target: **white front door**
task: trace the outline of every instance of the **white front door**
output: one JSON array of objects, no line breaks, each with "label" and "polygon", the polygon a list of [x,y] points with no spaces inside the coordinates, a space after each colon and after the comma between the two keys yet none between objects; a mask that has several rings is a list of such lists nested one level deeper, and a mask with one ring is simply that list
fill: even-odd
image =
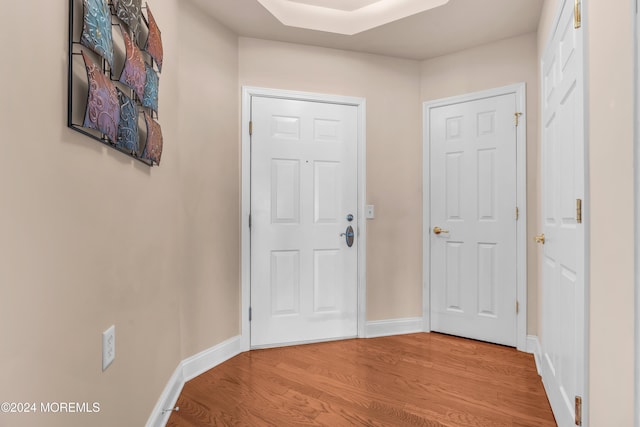
[{"label": "white front door", "polygon": [[357,106],[252,96],[251,181],[251,347],[258,347],[316,341],[357,336],[358,217],[357,206]]},{"label": "white front door", "polygon": [[516,347],[516,300],[517,290],[516,267],[516,145],[516,95],[512,93],[432,108],[429,117],[430,164],[430,238],[431,330]]},{"label": "white front door", "polygon": [[558,25],[542,59],[542,204],[544,242],[542,265],[542,327],[541,334],[542,360],[542,377],[558,426],[574,425],[576,396],[584,396],[584,337],[585,329],[584,304],[585,300],[584,265],[585,260],[584,241],[584,227],[578,219],[577,204],[584,199],[584,131],[582,31],[574,29],[574,3],[565,1]]}]

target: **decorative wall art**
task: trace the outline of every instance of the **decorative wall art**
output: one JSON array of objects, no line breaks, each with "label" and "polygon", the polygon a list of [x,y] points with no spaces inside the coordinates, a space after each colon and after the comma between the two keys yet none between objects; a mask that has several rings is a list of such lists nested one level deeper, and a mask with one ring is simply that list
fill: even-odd
[{"label": "decorative wall art", "polygon": [[157,73],[153,69],[153,68],[148,65],[146,67],[146,79],[144,88],[144,92],[142,100],[142,106],[147,107],[156,112],[158,111],[158,103],[159,81],[159,77]]},{"label": "decorative wall art", "polygon": [[141,20],[141,0],[116,0],[116,16],[124,23],[125,23],[133,37],[136,38],[138,34]]},{"label": "decorative wall art", "polygon": [[152,14],[148,4],[146,4],[147,11],[148,15],[149,29],[147,42],[145,46],[145,51],[149,53],[156,62],[160,72],[162,70],[163,58],[163,49],[161,37],[161,33]]},{"label": "decorative wall art", "polygon": [[139,99],[143,98],[145,91],[146,75],[147,77],[146,65],[142,53],[121,25],[121,33],[123,37],[126,50],[126,55],[123,69],[119,81],[134,90]]},{"label": "decorative wall art", "polygon": [[163,139],[160,125],[145,112],[143,112],[147,128],[147,134],[144,152],[142,157],[158,164],[160,163],[163,146]]},{"label": "decorative wall art", "polygon": [[143,8],[140,0],[69,0],[68,127],[150,166],[159,165],[163,148],[162,128],[158,122],[158,99],[160,75],[163,63],[163,49],[160,31],[147,2]]},{"label": "decorative wall art", "polygon": [[117,135],[120,118],[120,111],[118,97],[115,86],[110,80],[86,54],[82,51],[82,56],[85,63],[89,88],[87,105],[83,125],[84,127],[99,130],[113,143],[117,142]]},{"label": "decorative wall art", "polygon": [[104,58],[111,67],[113,64],[113,58],[114,54],[111,28],[112,24],[111,16],[108,4],[103,0],[83,0],[84,15],[81,39],[81,43],[95,52]]},{"label": "decorative wall art", "polygon": [[139,118],[139,111],[136,102],[119,89],[117,89],[118,92],[120,120],[118,130],[118,134],[116,146],[121,149],[131,154],[139,152],[139,139],[140,141],[138,124]]}]

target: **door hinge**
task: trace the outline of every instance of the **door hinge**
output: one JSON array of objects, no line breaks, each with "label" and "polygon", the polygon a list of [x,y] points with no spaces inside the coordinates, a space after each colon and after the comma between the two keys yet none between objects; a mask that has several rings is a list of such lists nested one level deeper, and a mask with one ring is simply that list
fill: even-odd
[{"label": "door hinge", "polygon": [[252,319],[252,307],[249,307],[249,320],[251,323]]},{"label": "door hinge", "polygon": [[519,314],[519,301],[516,301],[516,314]]},{"label": "door hinge", "polygon": [[517,206],[515,209],[515,217],[516,221],[519,220],[519,209]]},{"label": "door hinge", "polygon": [[582,222],[582,200],[580,199],[576,199],[576,222],[579,224],[583,223]]},{"label": "door hinge", "polygon": [[576,396],[575,399],[575,425],[580,426],[582,426],[582,397],[580,396]]},{"label": "door hinge", "polygon": [[518,127],[519,125],[520,117],[524,114],[520,112],[516,112],[515,115],[515,126]]},{"label": "door hinge", "polygon": [[251,120],[249,123],[249,135],[252,136],[253,132],[253,124]]},{"label": "door hinge", "polygon": [[574,28],[577,29],[581,28],[581,0],[574,0]]},{"label": "door hinge", "polygon": [[250,229],[252,226],[252,218],[251,214],[249,214],[249,218],[248,223]]}]

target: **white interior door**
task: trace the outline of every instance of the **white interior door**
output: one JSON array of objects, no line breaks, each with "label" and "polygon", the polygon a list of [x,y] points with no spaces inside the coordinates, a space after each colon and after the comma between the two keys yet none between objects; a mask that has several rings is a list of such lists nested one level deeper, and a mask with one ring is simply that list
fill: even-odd
[{"label": "white interior door", "polygon": [[[357,253],[358,249],[357,180],[357,107],[335,104],[253,96],[252,100],[251,181],[251,347],[258,347],[352,337],[357,336]],[[347,230],[352,227],[352,236],[346,236]],[[349,247],[348,240],[354,240]]]},{"label": "white interior door", "polygon": [[506,94],[432,108],[429,116],[430,164],[430,238],[431,330],[511,346],[516,346],[516,300],[517,290],[516,267],[516,142],[516,94]]},{"label": "white interior door", "polygon": [[577,219],[577,200],[584,200],[584,146],[583,65],[582,31],[574,29],[574,4],[565,0],[557,27],[543,57],[542,64],[542,197],[543,229],[545,240],[543,248],[542,275],[542,328],[541,332],[542,360],[542,377],[556,420],[560,426],[574,425],[576,396],[583,396],[584,382],[584,336],[585,330],[584,303],[585,293],[584,270],[584,227]]}]

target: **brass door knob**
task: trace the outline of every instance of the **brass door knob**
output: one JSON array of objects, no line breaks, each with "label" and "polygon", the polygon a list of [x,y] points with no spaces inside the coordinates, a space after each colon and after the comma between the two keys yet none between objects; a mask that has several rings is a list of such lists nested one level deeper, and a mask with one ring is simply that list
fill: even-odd
[{"label": "brass door knob", "polygon": [[438,235],[442,233],[449,233],[449,230],[445,230],[437,226],[433,228],[433,230],[434,234]]},{"label": "brass door knob", "polygon": [[543,244],[544,246],[545,242],[545,237],[544,233],[539,235],[538,235],[534,238],[536,243]]}]

